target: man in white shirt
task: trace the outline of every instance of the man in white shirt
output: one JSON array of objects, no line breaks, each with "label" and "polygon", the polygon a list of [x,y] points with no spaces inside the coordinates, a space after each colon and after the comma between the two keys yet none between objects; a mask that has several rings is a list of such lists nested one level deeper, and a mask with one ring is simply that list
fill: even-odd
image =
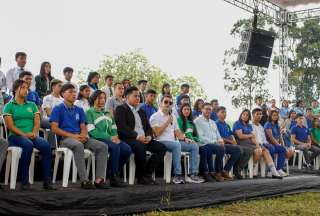
[{"label": "man in white shirt", "polygon": [[[22,52],[18,52],[15,54],[15,58],[17,65],[17,66],[9,70],[8,71],[6,74],[6,85],[8,92],[9,90],[8,94],[11,94],[12,92],[12,86],[14,82],[15,81],[19,79],[19,76],[21,72],[25,71],[25,66],[27,62],[27,57],[26,53]],[[35,83],[33,80],[32,85],[30,88],[31,90],[35,90]]]},{"label": "man in white shirt", "polygon": [[[265,131],[261,124],[260,123],[262,116],[262,110],[258,108],[256,108],[252,111],[253,121],[253,133],[256,137],[256,141],[258,142],[262,149],[262,155],[264,159],[266,162],[268,169],[271,173],[272,178],[282,179],[282,177],[277,171],[272,158],[269,151],[266,147],[268,144],[268,142],[265,135]],[[254,165],[254,174],[252,175],[257,176],[258,174],[258,163],[257,163],[255,164]]]},{"label": "man in white shirt", "polygon": [[69,83],[73,85],[75,88],[76,92],[78,92],[78,86],[77,84],[72,82],[71,80],[73,76],[73,72],[74,72],[73,68],[69,67],[65,67],[63,70],[63,75],[64,73],[65,80],[63,84],[69,84]]},{"label": "man in white shirt", "polygon": [[105,81],[106,85],[104,88],[100,89],[105,92],[108,100],[109,97],[111,97],[114,95],[113,88],[113,77],[112,75],[108,75],[105,77]]},{"label": "man in white shirt", "polygon": [[[173,183],[178,184],[182,184],[186,182],[191,183],[201,183],[204,181],[197,176],[198,172],[198,155],[199,149],[197,144],[193,141],[187,138],[186,138],[185,134],[180,131],[178,125],[176,117],[170,113],[170,109],[172,109],[173,101],[172,96],[166,94],[161,100],[160,109],[156,113],[151,116],[150,120],[150,124],[156,136],[156,139],[165,145],[168,150],[172,152],[172,157],[174,169],[174,174]],[[181,167],[181,152],[190,152],[190,170],[191,175],[187,176],[185,180],[181,177],[182,172]]]},{"label": "man in white shirt", "polygon": [[42,106],[43,116],[47,120],[50,116],[53,108],[63,102],[63,98],[61,97],[60,93],[62,86],[62,81],[57,79],[53,79],[50,84],[52,92],[51,93],[51,94],[44,97]]}]

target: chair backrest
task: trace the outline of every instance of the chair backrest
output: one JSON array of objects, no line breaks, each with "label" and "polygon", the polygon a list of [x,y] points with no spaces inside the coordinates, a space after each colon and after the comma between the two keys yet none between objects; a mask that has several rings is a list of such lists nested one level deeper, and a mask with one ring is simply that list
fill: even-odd
[{"label": "chair backrest", "polygon": [[7,140],[8,140],[8,131],[6,123],[3,115],[1,115],[1,119],[0,119],[4,128],[3,129],[1,128],[2,131],[4,131],[3,137],[1,137]]}]

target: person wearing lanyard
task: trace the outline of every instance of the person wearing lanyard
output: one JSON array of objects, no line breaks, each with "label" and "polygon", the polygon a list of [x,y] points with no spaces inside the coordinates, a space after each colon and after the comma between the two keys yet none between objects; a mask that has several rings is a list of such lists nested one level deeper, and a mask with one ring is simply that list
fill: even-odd
[{"label": "person wearing lanyard", "polygon": [[32,102],[28,102],[25,98],[27,95],[29,86],[24,80],[16,80],[12,86],[14,98],[4,107],[4,118],[9,131],[8,138],[10,146],[16,146],[22,148],[21,162],[22,170],[22,190],[27,190],[30,188],[29,179],[29,169],[33,147],[39,150],[42,157],[42,163],[44,178],[43,189],[52,190],[56,189],[52,186],[51,175],[51,165],[52,157],[50,144],[44,139],[38,136],[40,125],[40,113],[36,105]]}]

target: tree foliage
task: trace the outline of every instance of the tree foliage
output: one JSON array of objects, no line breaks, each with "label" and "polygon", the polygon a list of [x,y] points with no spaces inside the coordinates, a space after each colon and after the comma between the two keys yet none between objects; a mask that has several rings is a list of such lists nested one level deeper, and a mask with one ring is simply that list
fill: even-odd
[{"label": "tree foliage", "polygon": [[[126,78],[131,80],[131,85],[137,85],[138,80],[144,79],[148,80],[148,88],[151,88],[155,90],[159,93],[163,84],[167,82],[172,86],[172,93],[174,96],[178,94],[180,87],[181,83],[186,83],[190,84],[191,88],[191,98],[206,98],[205,92],[202,87],[199,83],[198,80],[191,76],[182,76],[175,79],[166,73],[162,71],[158,66],[152,65],[146,57],[138,50],[134,50],[129,52],[118,55],[113,56],[109,55],[105,56],[100,65],[97,71],[100,73],[101,77],[99,85],[101,88],[105,85],[104,81],[104,77],[109,74],[113,75],[115,80],[114,81],[121,81]],[[83,81],[87,75],[90,70],[87,69],[79,73],[78,79]]]}]

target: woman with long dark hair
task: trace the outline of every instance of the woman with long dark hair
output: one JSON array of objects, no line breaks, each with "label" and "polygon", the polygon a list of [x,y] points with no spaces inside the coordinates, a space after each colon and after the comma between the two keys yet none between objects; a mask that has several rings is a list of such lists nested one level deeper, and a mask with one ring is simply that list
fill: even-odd
[{"label": "woman with long dark hair", "polygon": [[201,115],[202,113],[202,109],[204,102],[204,100],[202,99],[197,99],[194,104],[194,107],[192,112],[193,118],[195,118]]},{"label": "woman with long dark hair", "polygon": [[157,101],[157,105],[160,106],[162,97],[165,95],[171,95],[171,87],[169,83],[165,83],[162,85],[161,92],[158,96]]},{"label": "woman with long dark hair", "polygon": [[82,108],[85,112],[90,108],[89,99],[91,91],[89,86],[87,85],[82,85],[80,87],[77,99],[75,102],[75,105]]},{"label": "woman with long dark hair", "polygon": [[43,99],[43,97],[49,94],[50,94],[50,83],[52,79],[54,79],[51,75],[51,64],[48,62],[46,61],[42,63],[40,69],[40,74],[35,77],[36,87],[36,91],[41,99]]},{"label": "woman with long dark hair", "polygon": [[196,142],[199,142],[199,139],[195,124],[193,122],[193,118],[191,110],[191,106],[188,104],[183,104],[180,109],[179,116],[178,120],[177,118],[179,128],[186,136],[188,138]]},{"label": "woman with long dark hair", "polygon": [[113,117],[113,113],[109,112],[105,110],[106,96],[105,92],[100,90],[96,90],[90,98],[90,103],[91,107],[86,113],[87,120],[88,126],[87,124],[89,136],[104,143],[108,146],[108,150],[110,154],[108,166],[108,173],[110,177],[110,182],[111,186],[118,187],[122,187],[124,185],[119,178],[119,173],[121,168],[128,160],[131,154],[131,150],[130,146],[119,139],[116,125]]},{"label": "woman with long dark hair", "polygon": [[97,72],[90,72],[87,78],[87,84],[90,88],[91,92],[92,95],[93,93],[93,92],[99,89],[98,87],[100,76],[101,75]]},{"label": "woman with long dark hair", "polygon": [[50,144],[44,139],[38,136],[40,125],[40,113],[37,106],[33,102],[29,102],[25,99],[28,93],[28,84],[22,80],[16,80],[13,85],[13,94],[14,98],[4,107],[4,116],[5,122],[9,131],[8,137],[9,145],[22,148],[21,163],[22,179],[21,177],[22,185],[22,189],[25,190],[29,189],[29,169],[33,148],[35,148],[39,150],[42,157],[42,163],[44,178],[44,183],[43,185],[44,189],[50,190],[54,189],[51,183],[51,160],[52,162],[51,148]]}]

